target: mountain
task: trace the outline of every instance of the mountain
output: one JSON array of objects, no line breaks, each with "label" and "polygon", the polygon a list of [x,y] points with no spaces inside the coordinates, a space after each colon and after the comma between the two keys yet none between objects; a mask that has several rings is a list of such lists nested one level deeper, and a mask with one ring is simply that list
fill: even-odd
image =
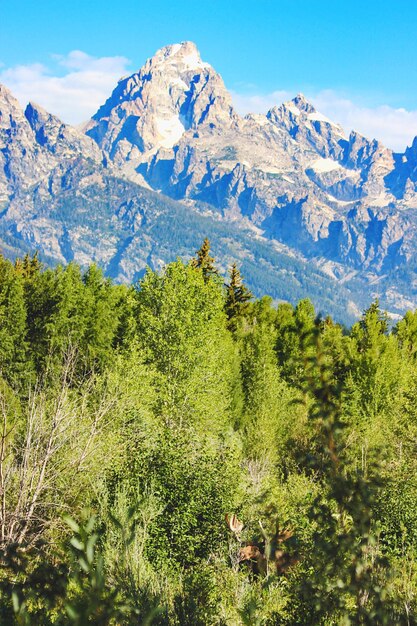
[{"label": "mountain", "polygon": [[[6,88],[0,86],[0,235],[5,253],[13,255],[27,249],[39,248],[48,262],[95,261],[117,280],[133,280],[141,275],[146,264],[156,268],[179,254],[192,254],[202,238],[210,233],[222,269],[236,259],[243,265],[242,270],[255,293],[269,292],[273,297],[292,300],[303,295],[311,297],[319,307],[349,322],[372,297],[379,296],[383,305],[396,315],[417,304],[417,138],[404,154],[397,154],[353,131],[348,138],[341,127],[320,114],[301,94],[264,114],[241,116],[233,109],[231,97],[218,73],[207,63],[203,62],[194,43],[185,42],[163,48],[136,73],[119,81],[111,95],[81,131],[71,128],[33,103],[24,111]],[[175,236],[170,238],[170,223],[176,226]]]}]

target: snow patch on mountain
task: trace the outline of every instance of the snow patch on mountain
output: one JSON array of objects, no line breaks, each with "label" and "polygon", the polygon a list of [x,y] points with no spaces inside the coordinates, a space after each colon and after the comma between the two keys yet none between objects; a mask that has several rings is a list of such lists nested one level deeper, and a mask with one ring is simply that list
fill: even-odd
[{"label": "snow patch on mountain", "polygon": [[299,116],[301,115],[301,111],[291,102],[287,103],[286,104],[286,108],[295,116]]},{"label": "snow patch on mountain", "polygon": [[316,111],[313,113],[311,113],[307,115],[308,119],[311,121],[319,121],[328,123],[333,125],[333,123],[324,115]]},{"label": "snow patch on mountain", "polygon": [[170,85],[175,85],[181,87],[181,89],[186,90],[188,90],[189,86],[186,84],[184,80],[178,77],[175,77],[170,80]]},{"label": "snow patch on mountain", "polygon": [[155,119],[157,130],[160,136],[159,144],[166,148],[170,148],[177,143],[185,131],[186,130],[184,125],[179,117],[175,115],[169,118],[157,118]]},{"label": "snow patch on mountain", "polygon": [[324,173],[339,169],[341,168],[340,163],[328,158],[320,158],[310,163],[308,167],[314,170],[315,172]]},{"label": "snow patch on mountain", "polygon": [[170,55],[174,56],[181,48],[181,44],[177,43],[176,44],[172,44],[171,48],[169,52]]},{"label": "snow patch on mountain", "polygon": [[199,69],[203,69],[211,67],[210,64],[206,63],[202,61],[199,54],[197,50],[195,52],[191,52],[185,56],[184,56],[182,60],[187,69],[193,69],[191,70]]}]

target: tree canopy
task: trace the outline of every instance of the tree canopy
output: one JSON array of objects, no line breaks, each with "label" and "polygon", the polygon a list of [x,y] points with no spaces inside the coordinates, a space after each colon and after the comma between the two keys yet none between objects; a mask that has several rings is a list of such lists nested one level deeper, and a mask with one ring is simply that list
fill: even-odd
[{"label": "tree canopy", "polygon": [[417,623],[417,360],[417,312],[410,311],[394,325],[374,301],[350,329],[317,315],[310,300],[277,304],[268,296],[255,300],[245,285],[236,262],[225,285],[221,282],[207,238],[193,261],[176,260],[159,272],[149,270],[135,286],[114,285],[94,264],[85,270],[75,263],[52,269],[43,267],[35,254],[12,263],[0,256],[0,625],[107,624],[205,625],[326,626],[354,624],[391,625]]}]

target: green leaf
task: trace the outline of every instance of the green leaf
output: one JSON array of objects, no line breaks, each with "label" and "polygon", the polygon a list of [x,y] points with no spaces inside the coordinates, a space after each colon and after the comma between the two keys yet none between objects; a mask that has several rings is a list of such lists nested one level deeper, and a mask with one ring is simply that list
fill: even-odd
[{"label": "green leaf", "polygon": [[91,568],[90,569],[90,565],[87,561],[83,556],[80,556],[78,560],[79,563],[82,569],[87,573],[89,573]]},{"label": "green leaf", "polygon": [[70,539],[70,544],[75,548],[80,551],[83,551],[84,549],[84,543],[79,540],[78,538],[74,537]]},{"label": "green leaf", "polygon": [[79,619],[80,615],[71,604],[66,604],[65,607],[65,609],[69,617],[74,621],[75,621]]},{"label": "green leaf", "polygon": [[20,606],[20,600],[18,595],[16,591],[13,591],[12,594],[12,599],[13,609],[16,614],[19,612]]},{"label": "green leaf", "polygon": [[76,533],[79,533],[80,529],[80,527],[76,521],[72,518],[70,516],[66,516],[65,515],[64,520],[69,527]]},{"label": "green leaf", "polygon": [[85,527],[85,530],[87,534],[91,533],[94,527],[96,519],[95,516],[92,516],[89,520]]},{"label": "green leaf", "polygon": [[92,535],[88,538],[86,550],[86,556],[89,563],[92,563],[94,559],[94,548],[96,543],[98,539],[98,535],[96,534]]}]

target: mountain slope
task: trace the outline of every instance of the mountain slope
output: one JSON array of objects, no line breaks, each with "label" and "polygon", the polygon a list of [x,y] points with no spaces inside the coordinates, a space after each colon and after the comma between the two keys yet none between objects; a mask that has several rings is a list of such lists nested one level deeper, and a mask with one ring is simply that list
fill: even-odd
[{"label": "mountain slope", "polygon": [[243,263],[243,271],[254,292],[290,300],[309,295],[323,311],[335,312],[338,318],[348,321],[373,297],[380,296],[383,305],[396,314],[417,304],[417,228],[417,140],[401,156],[354,132],[347,138],[342,128],[321,115],[301,94],[262,115],[238,116],[220,75],[201,59],[195,44],[186,42],[164,47],[136,73],[120,80],[114,91],[81,132],[65,124],[32,102],[24,112],[7,88],[0,86],[0,231],[4,251],[11,256],[37,247],[51,263],[75,260],[83,264],[94,260],[118,280],[135,280],[148,264],[156,268],[180,254],[191,254],[205,235],[211,236],[223,270],[235,259]]},{"label": "mountain slope", "polygon": [[[323,116],[301,95],[263,115],[239,117],[233,109],[221,79],[210,66],[202,62],[194,45],[188,42],[181,45],[167,47],[158,52],[139,73],[121,81],[110,98],[94,117],[86,133],[97,139],[98,128],[102,131],[98,142],[118,164],[143,176],[150,185],[177,199],[192,198],[208,202],[228,217],[247,217],[270,236],[297,247],[305,254],[322,256],[358,267],[373,268],[378,272],[385,265],[396,266],[413,255],[414,233],[400,241],[410,214],[404,216],[403,209],[415,210],[417,203],[415,164],[415,150],[409,149],[404,156],[395,155],[376,141],[369,141],[354,131],[347,139],[340,127]],[[158,126],[180,128],[178,135],[172,134],[168,140],[154,130]],[[119,139],[121,135],[127,156],[120,163]],[[194,60],[193,70],[186,63],[191,53]],[[123,128],[115,139],[115,124]],[[394,218],[391,207],[401,209]],[[144,142],[143,127],[150,133]],[[382,231],[379,242],[373,234]],[[197,91],[195,85],[205,85]]]},{"label": "mountain slope", "polygon": [[[175,199],[192,199],[208,203],[227,220],[247,220],[262,231],[264,238],[276,240],[296,250],[313,262],[349,281],[351,273],[371,291],[369,284],[382,283],[400,268],[413,266],[416,255],[417,193],[416,159],[417,142],[402,155],[395,154],[376,140],[371,141],[353,131],[347,138],[342,128],[322,115],[300,94],[291,101],[273,108],[265,115],[248,115],[243,118],[235,112],[221,78],[210,65],[202,61],[194,44],[185,42],[161,49],[139,72],[120,82],[110,97],[88,125],[87,131],[130,178],[143,180],[152,187]],[[387,301],[390,307],[402,309],[405,297],[409,306],[415,302],[413,287],[403,283],[399,292],[394,281],[388,288]],[[155,130],[167,127],[178,129],[168,138]],[[123,156],[118,147],[122,135]],[[120,135],[114,130],[122,126]]]}]

